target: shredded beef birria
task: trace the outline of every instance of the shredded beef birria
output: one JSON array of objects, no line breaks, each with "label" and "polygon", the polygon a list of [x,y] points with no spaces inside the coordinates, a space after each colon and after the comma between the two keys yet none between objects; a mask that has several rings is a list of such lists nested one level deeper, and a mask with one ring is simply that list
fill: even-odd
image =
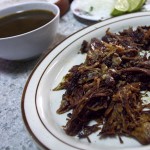
[{"label": "shredded beef birria", "polygon": [[[78,135],[79,138],[86,138],[90,141],[88,137],[91,134],[98,131],[100,136],[103,138],[110,136],[118,135],[121,142],[123,142],[121,138],[122,135],[135,138],[142,144],[150,144],[150,103],[144,104],[141,98],[150,90],[150,57],[147,55],[150,51],[150,27],[144,26],[134,30],[130,28],[118,33],[112,33],[108,30],[106,31],[106,35],[100,40],[96,38],[91,39],[90,43],[84,40],[81,46],[81,53],[87,53],[85,62],[79,65],[74,66],[70,69],[68,74],[63,79],[63,81],[53,90],[60,90],[64,89],[66,90],[62,97],[60,108],[57,111],[58,114],[62,114],[72,110],[72,112],[68,114],[67,122],[64,128],[66,134],[73,136]],[[89,123],[95,120],[95,124],[90,126]],[[141,94],[141,91],[145,91],[145,94]],[[144,55],[140,54],[144,51]]]}]

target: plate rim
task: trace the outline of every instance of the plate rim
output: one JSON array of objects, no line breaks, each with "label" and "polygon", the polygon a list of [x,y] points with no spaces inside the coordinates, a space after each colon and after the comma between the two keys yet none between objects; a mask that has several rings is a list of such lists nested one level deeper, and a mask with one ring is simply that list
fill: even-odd
[{"label": "plate rim", "polygon": [[[45,53],[43,57],[41,57],[32,70],[26,82],[22,93],[21,102],[21,109],[22,119],[24,123],[24,125],[26,128],[29,134],[32,138],[32,140],[36,142],[36,144],[43,148],[47,150],[50,150],[50,148],[44,145],[38,138],[34,133],[28,123],[25,111],[25,109],[24,105],[26,92],[28,88],[30,82],[34,73],[35,73],[37,69],[40,65],[45,59],[48,55],[49,55],[60,45],[64,42],[66,41],[74,35],[82,31],[95,25],[101,24],[101,22],[97,22],[99,23],[94,23],[94,24],[83,28],[77,31],[70,35],[55,46],[52,50],[47,52],[48,53]],[[133,18],[145,16],[150,16],[150,12],[136,12],[138,13],[134,13],[121,16],[115,17],[116,18],[106,19],[107,20],[103,21],[104,25],[98,27],[100,28],[109,24],[111,24],[119,21],[128,19]],[[56,56],[55,55],[51,61],[53,61],[53,59],[58,56],[60,52],[61,53],[66,47],[66,46],[59,52],[57,52]],[[89,31],[84,34],[83,35],[87,34],[92,31],[96,29],[94,27],[94,29]],[[41,72],[44,73],[47,67]],[[109,23],[107,23],[108,20],[112,21]],[[48,65],[51,63],[49,62],[47,65]],[[141,150],[143,149],[141,148],[140,148]]]}]

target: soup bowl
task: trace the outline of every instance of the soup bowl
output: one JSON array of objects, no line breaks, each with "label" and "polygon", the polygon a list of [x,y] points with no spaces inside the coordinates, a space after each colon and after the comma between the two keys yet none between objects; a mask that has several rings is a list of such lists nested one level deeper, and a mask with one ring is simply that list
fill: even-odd
[{"label": "soup bowl", "polygon": [[37,10],[51,11],[54,15],[54,18],[47,23],[35,29],[25,33],[13,36],[8,37],[0,38],[0,58],[10,60],[24,60],[33,58],[40,55],[43,51],[47,50],[50,44],[52,43],[57,31],[58,26],[59,22],[60,11],[58,7],[54,4],[49,3],[45,2],[30,2],[26,3],[23,3],[19,4],[0,10],[0,18],[13,14],[24,11]]}]

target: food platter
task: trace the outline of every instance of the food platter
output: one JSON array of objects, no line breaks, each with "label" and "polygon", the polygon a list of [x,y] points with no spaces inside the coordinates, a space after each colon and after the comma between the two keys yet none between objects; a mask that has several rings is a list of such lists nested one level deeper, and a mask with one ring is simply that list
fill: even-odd
[{"label": "food platter", "polygon": [[54,150],[59,149],[63,150],[68,149],[73,150],[77,149],[92,150],[119,150],[120,148],[124,150],[150,150],[150,145],[144,146],[140,144],[135,140],[131,138],[122,137],[124,144],[120,144],[120,143],[117,137],[112,138],[100,139],[97,137],[97,133],[90,136],[91,142],[90,144],[86,139],[81,140],[76,137],[67,136],[62,128],[62,127],[66,122],[66,114],[62,115],[58,115],[56,112],[60,104],[62,95],[65,91],[52,91],[60,82],[62,78],[68,71],[72,66],[77,65],[83,62],[86,55],[83,55],[78,53],[83,40],[91,41],[89,40],[93,37],[101,38],[105,33],[108,28],[113,32],[121,31],[130,27],[134,27],[141,26],[150,25],[150,12],[141,12],[122,16],[114,18],[95,24],[84,29],[72,35],[65,40],[54,48],[52,52],[47,53],[44,57],[36,66],[32,72],[26,84],[23,92],[21,105],[22,113],[23,120],[28,132],[34,141],[43,149],[52,149]]}]

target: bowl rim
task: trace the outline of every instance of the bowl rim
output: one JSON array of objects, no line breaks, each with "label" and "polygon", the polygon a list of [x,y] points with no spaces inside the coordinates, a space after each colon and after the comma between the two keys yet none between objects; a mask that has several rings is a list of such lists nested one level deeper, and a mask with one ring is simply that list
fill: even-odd
[{"label": "bowl rim", "polygon": [[[55,8],[56,8],[57,12],[52,20],[51,20],[45,24],[33,30],[20,34],[12,36],[4,37],[5,38],[0,38],[0,41],[5,40],[16,38],[21,37],[26,35],[31,34],[43,28],[58,18],[59,18],[60,14],[60,10],[58,6],[52,3],[44,2],[21,2],[23,3],[16,4],[12,6],[9,6],[5,8],[0,10],[0,12],[5,10],[13,8],[22,6],[27,5],[42,4],[46,5],[50,5]],[[30,9],[28,10],[24,10],[27,11],[32,10]],[[42,8],[41,10],[46,10]],[[31,9],[34,10],[34,9],[35,8]],[[40,8],[39,9],[40,11]]]}]

